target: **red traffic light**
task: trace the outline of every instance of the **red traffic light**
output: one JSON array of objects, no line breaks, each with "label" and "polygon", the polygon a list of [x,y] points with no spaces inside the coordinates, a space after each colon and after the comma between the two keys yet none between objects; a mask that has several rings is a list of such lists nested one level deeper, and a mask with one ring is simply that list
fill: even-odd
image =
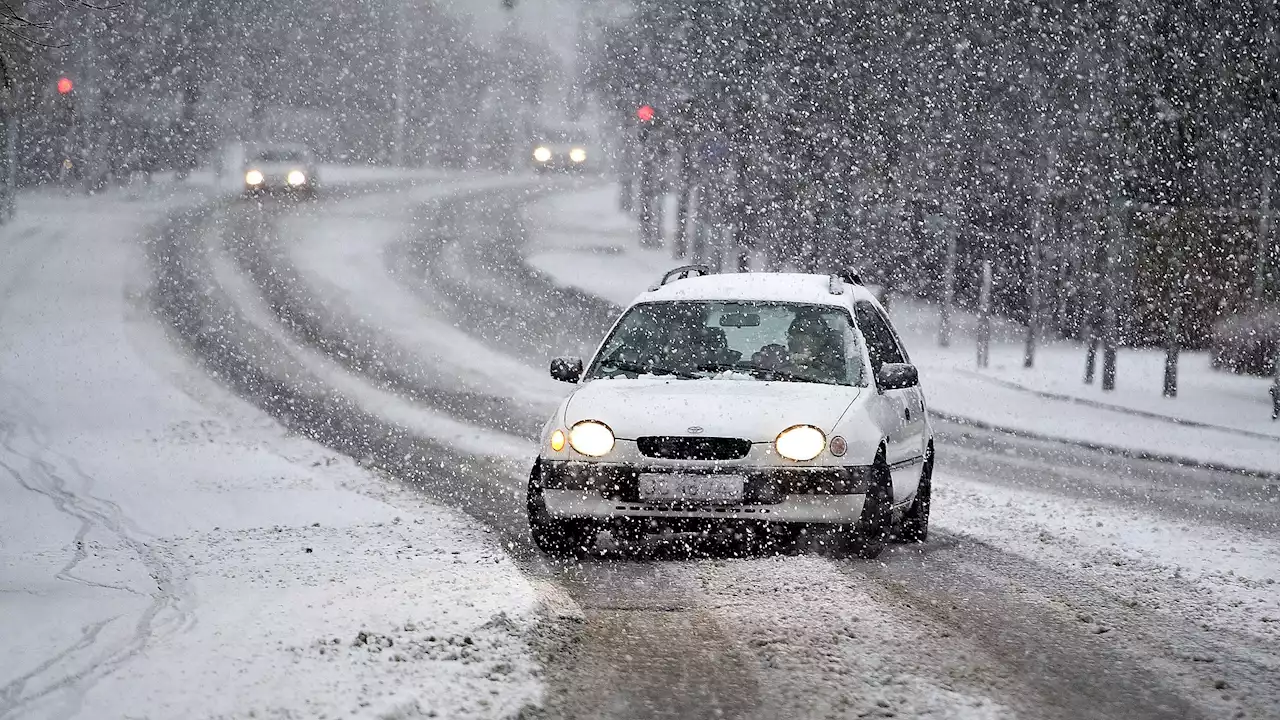
[{"label": "red traffic light", "polygon": [[655,111],[651,106],[646,104],[639,107],[636,112],[638,119],[643,122],[649,122],[655,117]]},{"label": "red traffic light", "polygon": [[57,82],[56,88],[59,93],[64,95],[72,92],[74,85],[72,80],[68,77],[62,76]]}]

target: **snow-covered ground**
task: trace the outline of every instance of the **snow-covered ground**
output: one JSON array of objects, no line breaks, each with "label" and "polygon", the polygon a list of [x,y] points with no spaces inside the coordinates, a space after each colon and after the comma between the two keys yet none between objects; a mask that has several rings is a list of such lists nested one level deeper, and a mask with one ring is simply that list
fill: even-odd
[{"label": "snow-covered ground", "polygon": [[294,435],[230,394],[176,353],[148,313],[142,244],[153,223],[182,204],[199,200],[198,189],[158,184],[94,198],[25,194],[17,220],[0,228],[0,658],[0,717],[273,717],[508,716],[537,701],[541,690],[526,639],[536,602],[534,590],[482,526],[389,484],[350,460]]},{"label": "snow-covered ground", "polygon": [[[1122,349],[1118,363],[1118,390],[1108,393],[1083,382],[1084,350],[1077,342],[1044,342],[1033,369],[1023,369],[1019,329],[1002,324],[992,346],[990,368],[977,370],[974,316],[958,312],[952,346],[944,349],[937,346],[937,309],[926,303],[895,297],[890,309],[924,381],[935,412],[1021,433],[1164,457],[1274,473],[1280,471],[1280,423],[1271,422],[1267,380],[1213,371],[1204,352],[1184,352],[1180,367],[1180,392],[1178,398],[1162,398],[1163,356],[1159,351]],[[668,250],[639,249],[634,220],[617,210],[617,188],[606,186],[592,191],[558,195],[528,206],[527,217],[534,234],[529,253],[529,264],[559,281],[624,306],[675,264]]]}]

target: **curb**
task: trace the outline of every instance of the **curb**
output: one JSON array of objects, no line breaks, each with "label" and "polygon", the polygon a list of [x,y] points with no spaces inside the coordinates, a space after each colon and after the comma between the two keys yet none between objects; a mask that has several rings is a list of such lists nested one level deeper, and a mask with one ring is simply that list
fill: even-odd
[{"label": "curb", "polygon": [[1111,404],[1090,399],[1033,389],[1012,381],[994,377],[968,369],[956,369],[960,373],[1013,390],[1027,393],[1042,398],[1082,405],[1088,407],[1184,426],[1280,443],[1280,436],[1200,422]]},{"label": "curb", "polygon": [[1057,437],[1010,427],[940,411],[932,406],[929,411],[930,415],[944,421],[988,431],[997,432],[1015,437],[1072,446],[1133,459],[1158,462],[1169,464],[1246,476],[1269,481],[1280,481],[1280,473],[1265,471],[1172,455],[1141,450],[1133,448]]}]

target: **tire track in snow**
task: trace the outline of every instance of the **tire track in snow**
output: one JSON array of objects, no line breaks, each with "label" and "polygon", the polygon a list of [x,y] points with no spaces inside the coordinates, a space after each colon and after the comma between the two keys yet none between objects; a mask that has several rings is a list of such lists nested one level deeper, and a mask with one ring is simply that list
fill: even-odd
[{"label": "tire track in snow", "polygon": [[[57,579],[96,588],[123,592],[146,599],[146,604],[134,622],[132,632],[125,640],[107,644],[97,642],[104,628],[125,616],[120,615],[85,627],[79,640],[0,689],[0,718],[5,718],[63,690],[68,696],[59,700],[74,706],[97,680],[111,673],[143,650],[152,639],[179,630],[191,621],[194,599],[185,578],[185,569],[164,551],[155,539],[149,538],[113,502],[90,494],[94,480],[74,460],[52,449],[47,432],[27,413],[11,414],[17,409],[10,404],[0,417],[0,466],[26,489],[48,498],[57,510],[78,521],[79,527],[71,543],[71,557],[55,575]],[[79,576],[75,571],[88,555],[84,544],[90,532],[106,533],[124,547],[155,584],[154,590],[100,582]],[[3,455],[26,464],[26,468],[17,467]],[[42,680],[48,681],[35,690],[26,690]]]},{"label": "tire track in snow", "polygon": [[278,206],[259,213],[228,214],[228,226],[223,231],[224,247],[259,291],[281,325],[301,342],[336,360],[354,374],[364,376],[376,385],[443,411],[462,420],[479,424],[528,439],[537,437],[542,422],[523,408],[515,407],[509,398],[472,390],[459,390],[442,385],[442,378],[431,376],[419,357],[383,339],[372,325],[355,315],[342,312],[335,303],[317,304],[315,289],[308,286],[289,260],[272,225],[283,208]]}]

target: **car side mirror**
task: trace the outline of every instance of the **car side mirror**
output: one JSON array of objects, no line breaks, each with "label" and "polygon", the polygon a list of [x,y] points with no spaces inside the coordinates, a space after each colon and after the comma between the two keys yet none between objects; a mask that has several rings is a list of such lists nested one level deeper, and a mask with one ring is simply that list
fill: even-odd
[{"label": "car side mirror", "polygon": [[877,386],[882,391],[894,390],[914,387],[919,384],[918,371],[914,365],[903,363],[884,363],[876,375]]},{"label": "car side mirror", "polygon": [[583,373],[583,362],[581,358],[577,357],[559,357],[551,360],[550,371],[551,377],[556,380],[569,383],[576,383],[580,380]]}]

